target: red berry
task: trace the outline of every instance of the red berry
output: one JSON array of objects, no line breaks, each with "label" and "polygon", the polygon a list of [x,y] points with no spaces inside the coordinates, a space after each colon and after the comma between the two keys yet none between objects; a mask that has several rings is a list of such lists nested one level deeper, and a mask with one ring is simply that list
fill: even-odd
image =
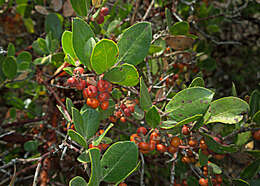
[{"label": "red berry", "polygon": [[137,143],[141,140],[140,136],[139,136],[136,134],[132,134],[130,137],[130,141]]},{"label": "red berry", "polygon": [[117,119],[113,116],[110,116],[109,119],[111,122],[116,123]]},{"label": "red berry", "polygon": [[101,105],[100,106],[102,110],[107,110],[109,106],[109,101],[106,100],[106,101],[101,102]]},{"label": "red berry", "polygon": [[254,131],[253,137],[255,140],[260,141],[260,130],[259,130],[255,132]]},{"label": "red berry", "polygon": [[133,113],[135,109],[135,108],[136,107],[132,106],[127,107],[129,108],[130,112],[132,112]]},{"label": "red berry", "polygon": [[131,115],[130,109],[129,108],[125,108],[124,111],[125,116],[130,117]]},{"label": "red berry", "polygon": [[103,92],[98,95],[98,100],[101,102],[109,99],[109,93],[105,92]]},{"label": "red berry", "polygon": [[120,110],[116,112],[115,115],[118,119],[119,118],[122,116],[122,112]]},{"label": "red berry", "polygon": [[95,86],[91,85],[89,86],[88,86],[86,91],[87,95],[87,97],[91,97],[92,98],[97,96],[97,88]]},{"label": "red berry", "polygon": [[176,153],[178,150],[178,148],[171,146],[168,147],[168,152],[172,154]]},{"label": "red berry", "polygon": [[156,141],[150,140],[149,145],[149,150],[152,151],[155,149],[156,145]]},{"label": "red berry", "polygon": [[127,184],[122,182],[122,183],[119,184],[119,186],[127,186]]},{"label": "red berry", "polygon": [[201,186],[208,186],[208,179],[200,178],[199,183]]},{"label": "red berry", "polygon": [[158,144],[160,141],[160,137],[158,133],[154,131],[154,132],[151,133],[150,138],[150,142],[152,140],[156,142]]},{"label": "red berry", "polygon": [[163,153],[167,151],[167,147],[165,145],[161,144],[157,144],[157,146],[156,146],[158,151],[161,153]]},{"label": "red berry", "polygon": [[137,130],[137,134],[143,133],[141,134],[146,135],[147,131],[148,130],[144,127],[139,127]]},{"label": "red berry", "polygon": [[87,105],[95,109],[96,108],[99,106],[99,101],[95,98],[88,98],[87,101]]},{"label": "red berry", "polygon": [[125,104],[123,102],[120,106],[121,109],[123,110],[127,108]]},{"label": "red berry", "polygon": [[207,150],[208,146],[207,145],[203,139],[202,140],[201,138],[200,143],[199,145],[200,149],[205,150]]},{"label": "red berry", "polygon": [[96,21],[97,21],[98,24],[102,24],[104,21],[104,16],[103,15],[99,15]]},{"label": "red berry", "polygon": [[190,139],[188,143],[190,147],[196,147],[197,143],[197,141],[192,139],[191,140]]},{"label": "red berry", "polygon": [[181,143],[181,141],[179,137],[176,136],[172,138],[170,144],[171,142],[171,146],[178,148]]},{"label": "red berry", "polygon": [[106,91],[105,87],[106,81],[104,80],[99,80],[97,84],[97,87],[98,91],[102,92]]},{"label": "red berry", "polygon": [[81,79],[77,82],[76,87],[78,90],[83,90],[84,89],[86,85],[86,81],[82,79]]},{"label": "red berry", "polygon": [[189,135],[190,133],[189,129],[185,124],[182,128],[182,134],[185,135]]},{"label": "red berry", "polygon": [[146,151],[150,150],[150,148],[149,144],[144,142],[140,142],[138,145],[138,146],[141,150]]},{"label": "red berry", "polygon": [[77,81],[75,77],[69,77],[71,78],[67,79],[67,83],[70,87],[74,87],[76,85]]},{"label": "red berry", "polygon": [[109,9],[106,7],[102,7],[100,11],[100,15],[107,16],[109,12]]},{"label": "red berry", "polygon": [[126,122],[126,118],[125,117],[121,117],[120,120],[121,122],[125,123]]},{"label": "red berry", "polygon": [[83,74],[84,72],[84,68],[80,67],[76,67],[73,71],[73,74]]}]

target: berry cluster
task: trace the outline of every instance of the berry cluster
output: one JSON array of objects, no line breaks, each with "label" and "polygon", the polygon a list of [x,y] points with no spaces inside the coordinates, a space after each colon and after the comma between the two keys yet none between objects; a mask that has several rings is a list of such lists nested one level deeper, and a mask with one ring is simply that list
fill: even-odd
[{"label": "berry cluster", "polygon": [[73,73],[74,75],[68,79],[67,78],[67,82],[68,86],[73,87],[74,87],[79,90],[83,90],[84,89],[86,85],[86,81],[83,79],[81,77],[84,72],[84,68],[80,67],[76,67],[73,71]]},{"label": "berry cluster", "polygon": [[102,7],[96,20],[98,24],[102,24],[104,21],[104,17],[108,15],[109,13],[109,9],[106,7]]},{"label": "berry cluster", "polygon": [[89,106],[95,109],[96,109],[99,105],[102,110],[107,110],[109,106],[109,103],[110,93],[112,90],[112,85],[108,82],[102,79],[98,81],[97,86],[92,85],[88,85],[86,89],[85,87],[83,90],[83,97],[87,100],[86,103]]},{"label": "berry cluster", "polygon": [[135,109],[135,104],[137,103],[129,105],[124,103],[121,103],[120,106],[117,106],[117,110],[115,111],[114,116],[110,116],[109,120],[114,123],[118,120],[116,119],[120,119],[121,122],[125,123],[126,121],[126,117],[130,117],[134,111]]}]

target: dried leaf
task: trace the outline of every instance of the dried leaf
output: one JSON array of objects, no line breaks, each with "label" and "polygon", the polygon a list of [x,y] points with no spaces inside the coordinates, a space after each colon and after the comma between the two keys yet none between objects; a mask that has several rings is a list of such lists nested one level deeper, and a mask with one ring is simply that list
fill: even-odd
[{"label": "dried leaf", "polygon": [[64,3],[63,8],[63,15],[66,17],[72,16],[74,13],[74,11],[70,2],[70,0],[68,0]]},{"label": "dried leaf", "polygon": [[38,5],[36,5],[35,8],[37,12],[44,15],[48,15],[49,13],[47,9],[46,8],[46,7]]},{"label": "dried leaf", "polygon": [[51,5],[54,11],[58,11],[61,10],[62,6],[62,0],[52,0],[51,3]]},{"label": "dried leaf", "polygon": [[96,7],[94,8],[99,8],[102,2],[102,0],[92,0],[92,5]]},{"label": "dried leaf", "polygon": [[169,35],[167,36],[166,36],[165,40],[167,44],[168,45],[172,48],[176,50],[184,50],[188,48],[191,48],[192,46],[192,44],[194,40],[191,38],[184,35],[173,36]]}]

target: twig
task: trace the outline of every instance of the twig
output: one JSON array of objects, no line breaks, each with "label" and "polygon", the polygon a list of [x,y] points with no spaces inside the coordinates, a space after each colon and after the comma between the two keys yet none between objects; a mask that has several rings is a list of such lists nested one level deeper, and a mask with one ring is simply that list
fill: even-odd
[{"label": "twig", "polygon": [[243,127],[238,130],[234,131],[228,135],[222,138],[224,140],[225,140],[234,136],[240,133],[241,133],[249,131],[256,131],[260,130],[260,127],[256,128],[253,128]]},{"label": "twig", "polygon": [[41,166],[41,161],[39,161],[36,169],[33,182],[33,186],[36,186],[37,184],[37,180],[38,176]]},{"label": "twig", "polygon": [[140,2],[140,0],[136,0],[135,7],[133,14],[131,18],[130,24],[132,25],[135,21],[135,17],[138,11],[139,6]]},{"label": "twig", "polygon": [[15,122],[10,123],[3,126],[2,127],[3,129],[11,127],[14,127],[15,125],[15,127],[23,125],[29,123],[41,121],[47,118],[48,117],[43,117],[39,118],[28,120],[21,121]]},{"label": "twig", "polygon": [[175,173],[175,161],[173,161],[172,164],[170,175],[170,182],[172,186],[174,183],[174,181],[175,177],[174,179]]},{"label": "twig", "polygon": [[149,14],[154,3],[154,0],[152,0],[152,1],[149,6],[143,18],[142,19],[143,22],[147,17]]},{"label": "twig", "polygon": [[141,161],[142,165],[141,163],[141,169],[140,182],[140,186],[145,186],[144,181],[144,168],[145,164],[143,155],[144,154],[140,153]]}]

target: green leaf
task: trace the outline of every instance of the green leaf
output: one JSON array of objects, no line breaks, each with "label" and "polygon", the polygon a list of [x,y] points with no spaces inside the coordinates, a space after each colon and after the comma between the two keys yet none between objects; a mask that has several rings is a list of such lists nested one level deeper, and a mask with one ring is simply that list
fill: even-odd
[{"label": "green leaf", "polygon": [[[250,186],[249,183],[248,183],[245,181],[241,179],[235,179],[231,181],[233,182],[232,183],[236,186]],[[252,185],[251,184],[251,186],[252,186]]]},{"label": "green leaf", "polygon": [[123,142],[119,142],[115,143],[108,148],[103,156],[101,160],[101,166],[103,170],[103,180],[106,182],[112,183],[117,182],[121,180],[127,175],[136,167],[138,159],[138,149],[136,145],[132,142],[128,141],[121,141]]},{"label": "green leaf", "polygon": [[83,118],[78,110],[79,109],[77,109],[73,107],[72,108],[72,118],[76,131],[84,137],[86,137],[85,129],[83,125]]},{"label": "green leaf", "polygon": [[188,176],[188,178],[187,182],[189,186],[199,186],[199,183],[197,178],[193,176]]},{"label": "green leaf", "polygon": [[86,150],[85,151],[81,153],[82,154],[78,156],[77,159],[79,162],[84,163],[90,163],[91,161],[89,156],[89,152],[90,151]]},{"label": "green leaf", "polygon": [[29,52],[25,51],[21,52],[17,57],[16,60],[18,64],[24,62],[32,62],[32,56]]},{"label": "green leaf", "polygon": [[143,61],[143,60],[148,53],[152,39],[152,34],[151,23],[145,22],[140,22],[130,27],[126,30],[125,30],[120,39],[118,42],[119,52],[119,61],[121,62],[125,62],[131,64],[136,65]]},{"label": "green leaf", "polygon": [[101,180],[102,176],[102,172],[100,160],[100,152],[98,148],[93,148],[89,149],[89,155],[91,162],[91,176],[89,181],[88,186],[98,186]]},{"label": "green leaf", "polygon": [[219,99],[212,102],[208,111],[211,115],[210,119],[207,121],[207,125],[209,123],[222,122],[220,123],[232,124],[240,122],[243,118],[243,114],[248,112],[249,110],[249,106],[246,102],[239,98],[235,97],[225,97],[220,99]]},{"label": "green leaf", "polygon": [[23,3],[24,4],[20,4],[16,6],[16,12],[22,16],[23,18],[27,18],[31,16],[30,15],[32,10],[32,5],[30,5]]},{"label": "green leaf", "polygon": [[189,28],[189,23],[185,21],[181,21],[183,22],[179,22],[175,23],[172,27],[169,27],[170,31],[171,34],[174,35],[185,35],[189,33],[190,26]]},{"label": "green leaf", "polygon": [[75,177],[74,178],[70,180],[69,185],[70,186],[87,186],[88,185],[86,181],[84,180],[85,179],[79,176],[77,176]]},{"label": "green leaf", "polygon": [[237,97],[237,93],[235,84],[232,82],[232,96]]},{"label": "green leaf", "polygon": [[112,93],[111,93],[113,98],[117,100],[118,100],[122,97],[122,93],[118,88],[114,88],[112,91]]},{"label": "green leaf", "polygon": [[108,35],[112,32],[120,25],[120,21],[118,20],[113,20],[108,26],[107,31],[107,35]]},{"label": "green leaf", "polygon": [[61,113],[62,113],[63,117],[69,122],[71,121],[69,119],[65,113],[64,109],[62,109],[62,107],[58,105],[56,105]]},{"label": "green leaf", "polygon": [[221,174],[222,172],[221,168],[215,164],[211,162],[207,164],[209,165],[208,166],[212,168],[213,169],[213,173],[216,174]]},{"label": "green leaf", "polygon": [[83,136],[82,136],[78,133],[75,131],[71,129],[69,129],[68,132],[68,134],[73,141],[77,142],[77,143],[85,148],[88,148],[86,141]]},{"label": "green leaf", "polygon": [[37,151],[38,147],[38,141],[34,140],[31,140],[24,143],[24,150],[28,152],[33,152]]},{"label": "green leaf", "polygon": [[237,136],[237,139],[235,144],[238,146],[242,146],[243,145],[247,142],[248,142],[248,141],[250,138],[252,136],[250,131],[246,131],[248,132],[239,133]]},{"label": "green leaf", "polygon": [[97,131],[99,127],[100,123],[100,119],[99,112],[91,108],[87,108],[82,114],[83,120],[85,137],[88,139],[92,137]]},{"label": "green leaf", "polygon": [[97,43],[93,50],[91,57],[91,63],[92,67],[97,74],[101,74],[108,70],[109,69],[116,63],[118,56],[119,50],[116,44],[114,41],[106,39],[103,39]]},{"label": "green leaf", "polygon": [[37,40],[33,42],[32,47],[35,52],[41,55],[46,55],[50,53],[49,49],[48,49],[46,41],[42,38],[38,38]]},{"label": "green leaf", "polygon": [[157,53],[163,50],[163,47],[161,47],[163,46],[153,45],[154,44],[150,45],[149,52],[149,54],[152,54]]},{"label": "green leaf", "polygon": [[195,121],[201,119],[203,115],[201,114],[197,114],[195,115],[190,117],[180,121],[180,122],[173,121],[169,122],[167,125],[163,125],[159,127],[166,129],[170,129],[183,126],[184,125]]},{"label": "green leaf", "polygon": [[161,120],[160,115],[158,112],[158,111],[155,105],[153,105],[147,112],[145,116],[145,119],[147,123],[150,127],[155,128],[159,125]]},{"label": "green leaf", "polygon": [[249,180],[253,178],[257,173],[260,167],[260,159],[257,160],[253,162],[244,169],[240,176],[241,176],[242,179]]},{"label": "green leaf", "polygon": [[190,87],[205,87],[205,84],[203,78],[199,77],[198,77],[194,79],[193,80],[189,86]]},{"label": "green leaf", "polygon": [[70,115],[71,113],[72,115],[72,107],[74,107],[74,105],[71,99],[67,97],[66,100],[66,107]]},{"label": "green leaf", "polygon": [[72,32],[69,31],[65,31],[62,35],[62,47],[65,54],[69,54],[73,59],[76,59],[76,55],[74,49],[73,50],[72,37]]},{"label": "green leaf", "polygon": [[252,119],[256,124],[257,125],[259,126],[260,124],[260,110],[254,114]]},{"label": "green leaf", "polygon": [[260,150],[246,150],[245,152],[255,157],[255,158],[259,158],[260,156]]},{"label": "green leaf", "polygon": [[91,42],[90,38],[95,36],[92,30],[88,24],[83,20],[79,18],[74,18],[72,24],[72,38],[73,48],[75,52],[76,55],[80,61],[80,62],[86,66],[90,66],[90,57],[91,53],[89,53],[89,46]]},{"label": "green leaf", "polygon": [[76,13],[80,16],[87,16],[87,11],[89,7],[89,0],[70,0],[70,4],[71,2],[72,7]]},{"label": "green leaf", "polygon": [[2,70],[4,74],[8,79],[12,79],[16,77],[17,71],[17,64],[15,58],[13,56],[10,56],[6,57],[2,64]]},{"label": "green leaf", "polygon": [[108,102],[109,100],[109,105],[108,109],[104,110],[103,111],[100,107],[99,110],[99,116],[100,120],[102,120],[106,119],[110,116],[113,115],[113,114],[115,110],[115,103],[113,99],[109,99]]},{"label": "green leaf", "polygon": [[169,31],[172,26],[173,22],[173,21],[171,13],[169,9],[167,8],[166,7],[165,12],[166,20]]},{"label": "green leaf", "polygon": [[136,69],[133,65],[128,64],[124,64],[119,66],[118,66],[111,69],[107,72],[105,73],[104,78],[105,79],[113,83],[125,86],[134,86],[139,83],[138,77],[139,79],[139,75]]},{"label": "green leaf", "polygon": [[223,145],[215,141],[212,136],[209,135],[205,133],[201,133],[202,136],[204,136],[205,141],[209,149],[217,153],[224,154],[228,152],[233,153],[233,152],[237,152],[238,150],[238,149],[236,146],[232,145]]},{"label": "green leaf", "polygon": [[260,91],[256,90],[255,90],[251,93],[249,102],[250,108],[250,110],[249,115],[252,116],[258,111],[260,110]]},{"label": "green leaf", "polygon": [[59,19],[58,15],[54,13],[49,13],[51,14],[48,14],[45,20],[45,32],[47,33],[51,33],[53,39],[57,39],[59,42],[63,31],[62,26],[61,20]]},{"label": "green leaf", "polygon": [[199,160],[200,166],[204,166],[208,164],[208,156],[206,156],[206,155],[202,153],[201,148],[199,151]]},{"label": "green leaf", "polygon": [[110,129],[115,125],[111,123],[110,124],[106,129],[97,139],[92,142],[92,143],[94,146],[98,146],[101,142],[102,140]]},{"label": "green leaf", "polygon": [[152,102],[150,96],[150,95],[144,81],[142,77],[140,79],[140,105],[143,110],[147,111],[152,106]]},{"label": "green leaf", "polygon": [[34,27],[34,23],[32,19],[30,18],[25,18],[27,19],[23,19],[25,27],[26,27],[27,31],[27,32],[31,33],[31,34],[35,32]]},{"label": "green leaf", "polygon": [[190,117],[191,117],[197,114],[204,114],[207,110],[211,101],[213,98],[214,92],[208,89],[201,87],[190,87],[192,88],[187,88],[177,93],[172,99],[166,106],[166,112],[171,112],[169,115],[171,118],[178,122]]},{"label": "green leaf", "polygon": [[135,109],[133,113],[132,114],[133,117],[138,120],[142,120],[143,119],[145,114],[143,110],[136,104],[135,107]]},{"label": "green leaf", "polygon": [[7,56],[15,56],[15,48],[14,44],[10,43],[9,42],[7,52]]}]

